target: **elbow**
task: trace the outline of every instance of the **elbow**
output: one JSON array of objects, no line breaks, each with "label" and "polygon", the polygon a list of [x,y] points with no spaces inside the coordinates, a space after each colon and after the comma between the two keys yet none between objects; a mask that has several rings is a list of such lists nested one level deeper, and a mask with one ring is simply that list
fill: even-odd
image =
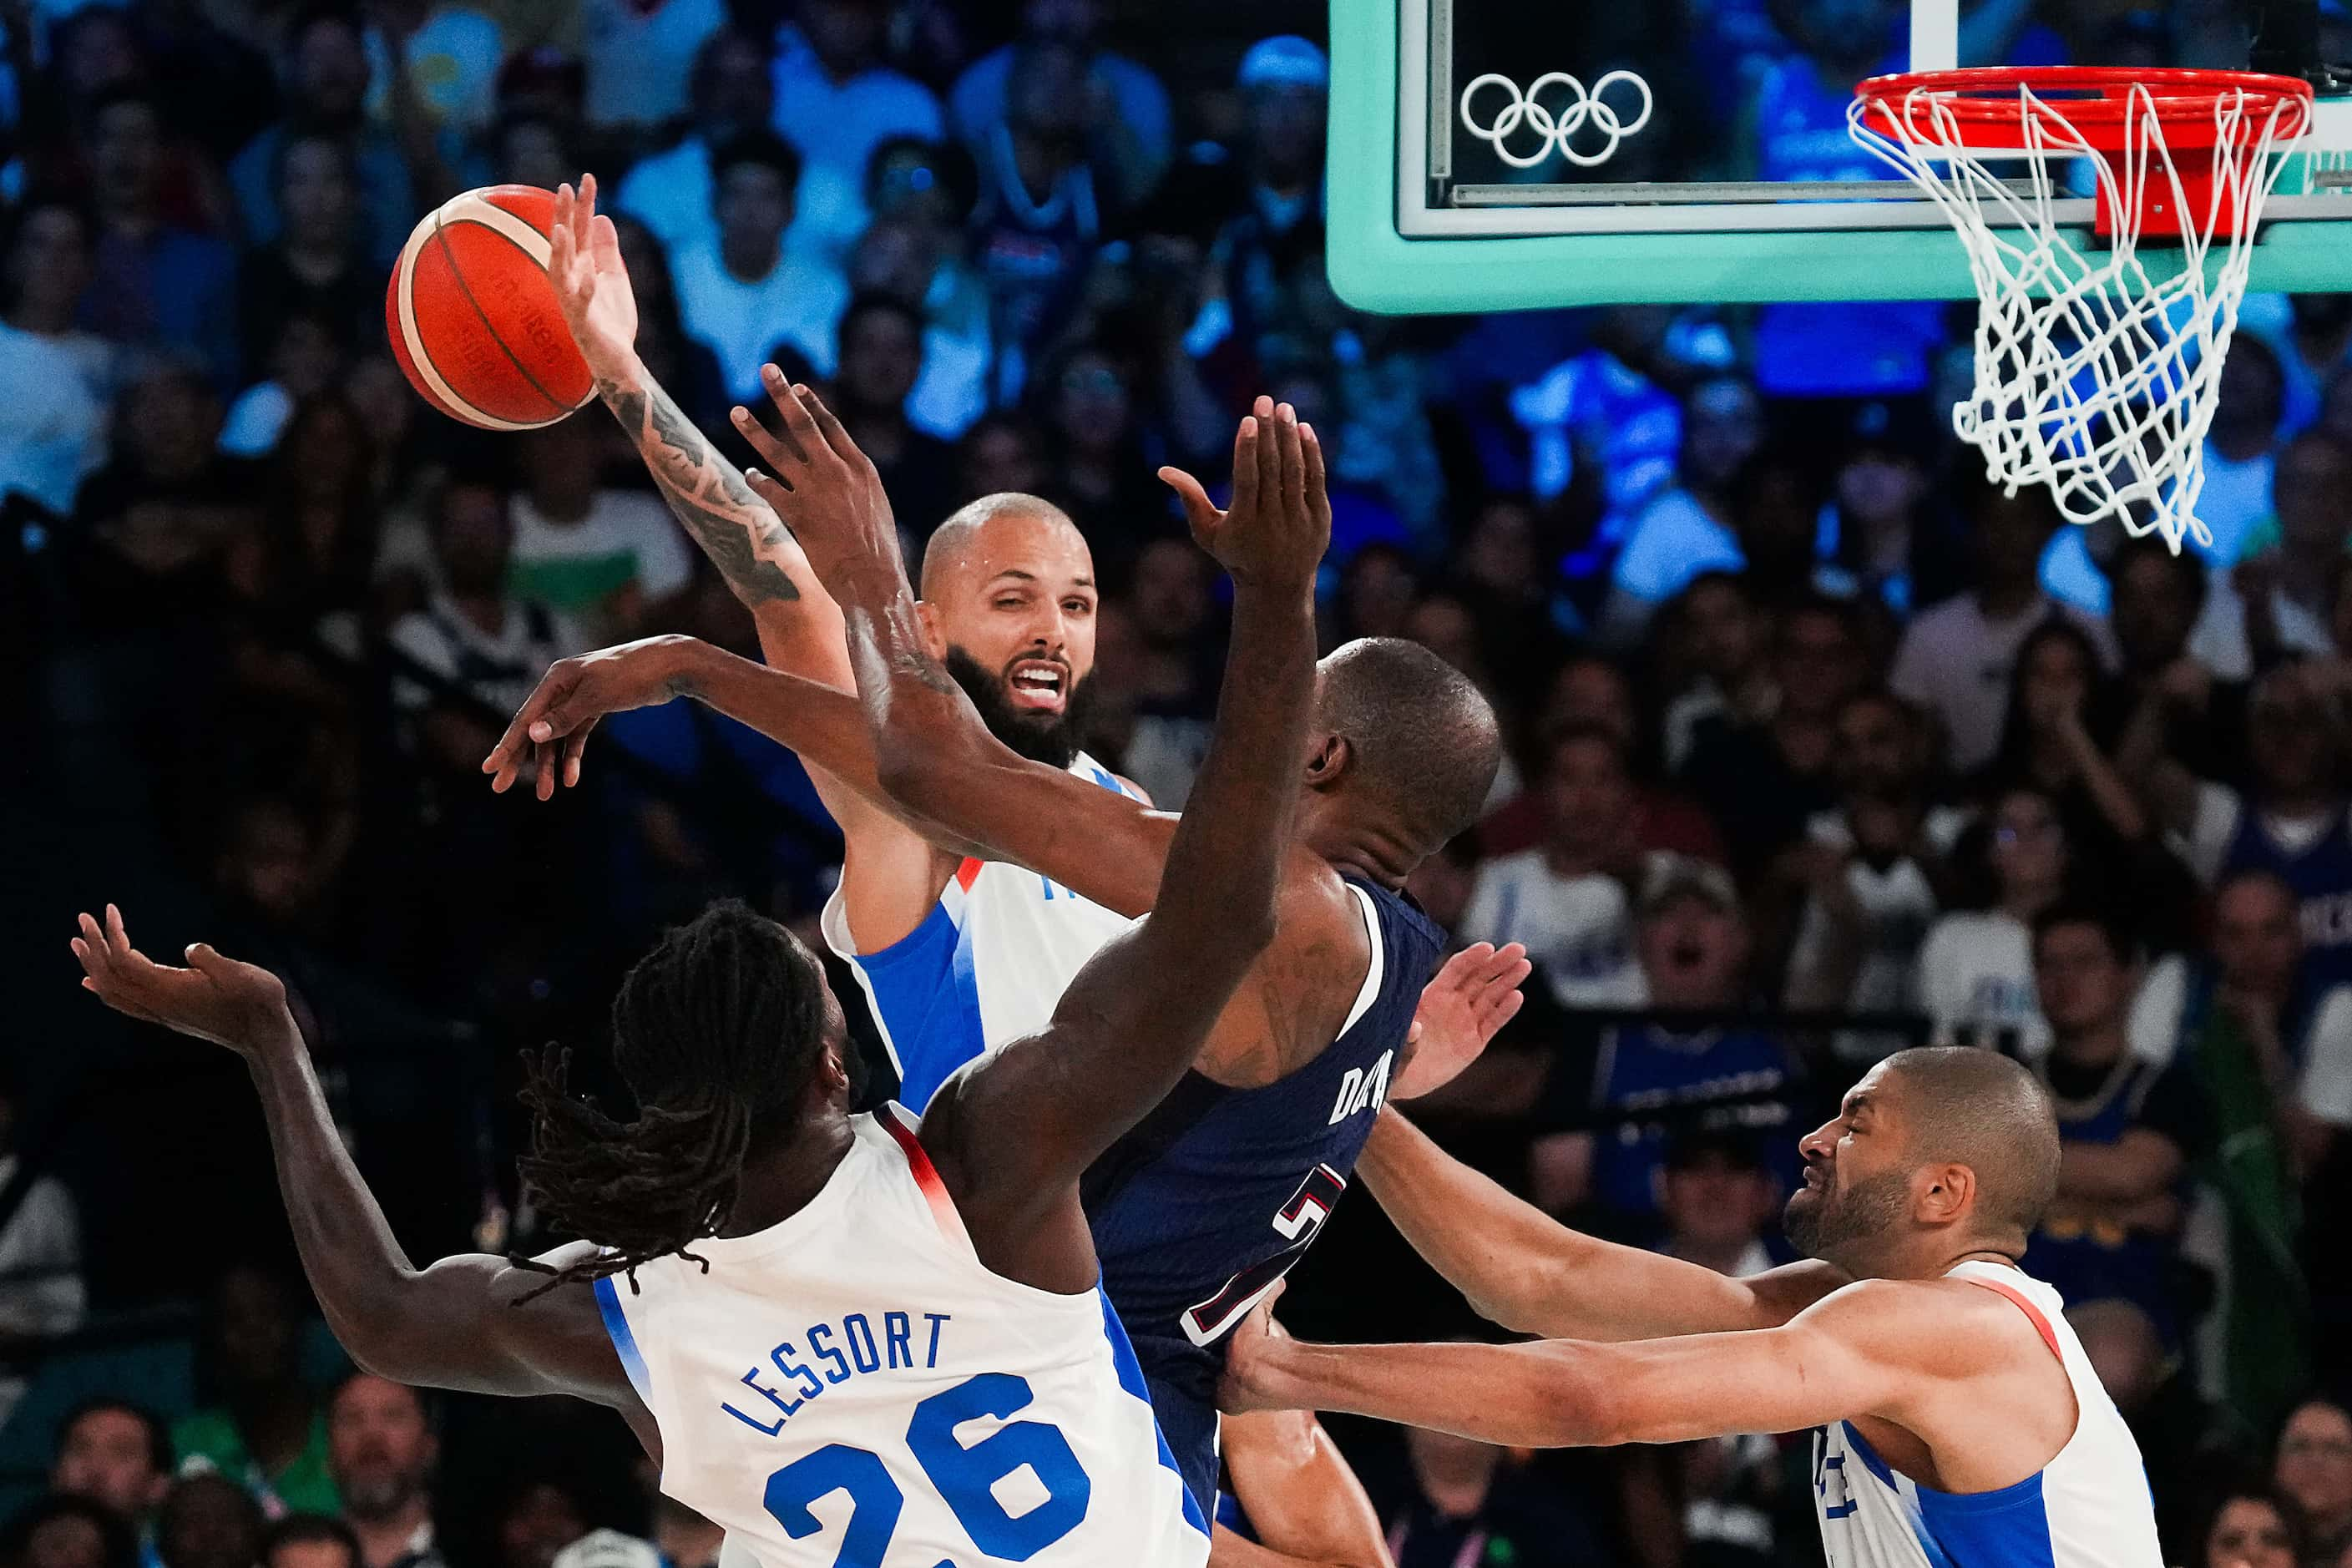
[{"label": "elbow", "polygon": [[1533,1398],[1527,1428],[1519,1441],[1533,1447],[1612,1447],[1640,1440],[1625,1401],[1611,1393],[1612,1381],[1597,1365],[1591,1346],[1549,1346],[1538,1373],[1528,1382]]}]

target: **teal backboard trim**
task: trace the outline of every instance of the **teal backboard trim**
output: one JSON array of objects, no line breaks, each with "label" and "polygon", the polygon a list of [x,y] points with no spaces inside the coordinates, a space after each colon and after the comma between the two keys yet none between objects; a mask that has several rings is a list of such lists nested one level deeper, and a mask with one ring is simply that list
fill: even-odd
[{"label": "teal backboard trim", "polygon": [[[1838,300],[1972,299],[1976,292],[1963,247],[1948,227],[1798,229],[1408,237],[1399,227],[1400,6],[1428,0],[1332,0],[1330,28],[1331,85],[1327,201],[1327,262],[1333,289],[1349,306],[1378,313],[1478,312],[1612,303],[1723,303]],[[2352,222],[2331,217],[2266,223],[2256,244],[2251,288],[2289,291],[2352,291]]]}]

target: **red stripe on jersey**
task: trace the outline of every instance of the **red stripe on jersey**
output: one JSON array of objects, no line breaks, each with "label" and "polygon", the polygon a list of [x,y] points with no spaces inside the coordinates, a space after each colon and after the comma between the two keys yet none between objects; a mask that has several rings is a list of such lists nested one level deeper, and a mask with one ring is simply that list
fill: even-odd
[{"label": "red stripe on jersey", "polygon": [[898,1106],[887,1104],[877,1109],[875,1120],[889,1132],[907,1156],[915,1181],[947,1238],[970,1249],[971,1242],[952,1199],[913,1129],[902,1121]]},{"label": "red stripe on jersey", "polygon": [[955,874],[955,879],[963,890],[968,894],[985,862],[976,858],[966,858],[959,867]]},{"label": "red stripe on jersey", "polygon": [[2003,1283],[1973,1276],[1963,1276],[1966,1282],[1995,1292],[2009,1300],[2027,1316],[2052,1353],[2063,1362],[2063,1351],[2053,1329],[2042,1311],[2021,1292]]}]

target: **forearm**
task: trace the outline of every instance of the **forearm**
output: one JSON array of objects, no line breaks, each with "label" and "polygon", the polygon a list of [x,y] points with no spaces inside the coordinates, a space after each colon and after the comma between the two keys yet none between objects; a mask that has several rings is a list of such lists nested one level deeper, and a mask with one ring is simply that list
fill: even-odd
[{"label": "forearm", "polygon": [[1235,1539],[1213,1550],[1213,1568],[1273,1568],[1294,1563],[1319,1568],[1390,1568],[1391,1561],[1376,1513],[1360,1481],[1320,1424],[1307,1412],[1258,1412],[1225,1418],[1220,1444],[1235,1495],[1258,1540],[1255,1545]]},{"label": "forearm", "polygon": [[735,595],[759,616],[769,607],[802,601],[811,579],[805,558],[774,511],[751,490],[740,472],[724,459],[640,363],[633,361],[625,374],[597,379],[597,392],[635,446],[674,516],[716,566]]},{"label": "forearm", "polygon": [[2093,801],[2119,838],[2131,843],[2147,836],[2148,818],[2133,790],[2097,747],[2085,737],[2080,746],[2077,762],[2082,779],[2091,794]]},{"label": "forearm", "polygon": [[286,1213],[311,1289],[339,1342],[362,1368],[399,1381],[423,1382],[414,1351],[440,1331],[436,1324],[410,1316],[407,1293],[418,1277],[342,1143],[302,1042],[289,1017],[286,1038],[257,1050],[247,1058],[268,1126]]},{"label": "forearm", "polygon": [[1254,1402],[1278,1407],[1349,1413],[1515,1447],[1591,1446],[1621,1441],[1591,1362],[1591,1348],[1562,1341],[1504,1346],[1451,1343],[1328,1346],[1280,1339],[1268,1343],[1252,1380]]},{"label": "forearm", "polygon": [[1356,1167],[1360,1177],[1416,1252],[1458,1289],[1482,1316],[1514,1331],[1596,1341],[1620,1341],[1768,1326],[1794,1314],[1769,1315],[1750,1287],[1694,1264],[1586,1237],[1559,1224],[1483,1174],[1454,1160],[1393,1109],[1381,1111]]}]

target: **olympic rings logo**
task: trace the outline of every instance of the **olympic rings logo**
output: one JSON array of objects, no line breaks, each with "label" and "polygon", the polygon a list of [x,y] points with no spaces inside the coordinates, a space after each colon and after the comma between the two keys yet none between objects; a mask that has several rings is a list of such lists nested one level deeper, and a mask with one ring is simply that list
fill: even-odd
[{"label": "olympic rings logo", "polygon": [[[1608,162],[1623,140],[1640,132],[1649,121],[1654,108],[1652,90],[1641,75],[1621,68],[1603,75],[1589,91],[1576,76],[1555,71],[1539,76],[1524,93],[1511,78],[1496,72],[1481,75],[1465,87],[1459,102],[1463,126],[1475,137],[1488,142],[1504,162],[1517,169],[1534,168],[1556,153],[1572,163],[1588,168]],[[1490,124],[1481,126],[1471,112],[1473,97],[1490,84],[1507,90],[1509,99]],[[1640,108],[1629,120],[1602,100],[1612,87],[1622,84],[1639,94]],[[1522,154],[1504,143],[1524,123],[1542,139],[1534,152]],[[1608,141],[1598,152],[1580,152],[1570,142],[1588,123]],[[1536,100],[1554,83],[1568,89],[1569,102],[1556,113]]]}]

